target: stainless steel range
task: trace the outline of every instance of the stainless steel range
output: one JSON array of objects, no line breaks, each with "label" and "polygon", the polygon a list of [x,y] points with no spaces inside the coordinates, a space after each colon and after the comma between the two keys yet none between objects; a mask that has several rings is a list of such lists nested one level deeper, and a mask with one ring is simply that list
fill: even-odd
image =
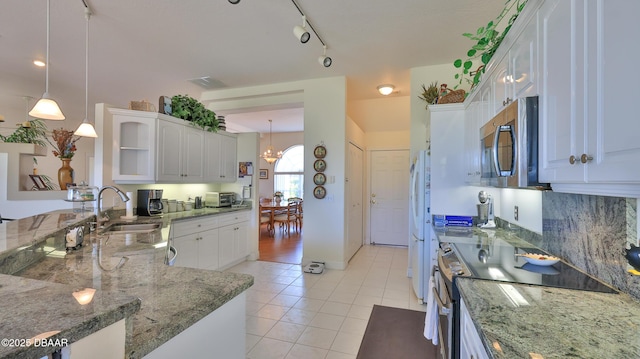
[{"label": "stainless steel range", "polygon": [[544,251],[520,240],[508,242],[502,238],[495,236],[495,231],[489,230],[481,232],[467,230],[456,232],[456,235],[439,235],[440,243],[437,265],[434,269],[435,294],[438,300],[440,319],[439,331],[442,357],[446,359],[459,359],[460,332],[459,303],[460,295],[455,283],[456,278],[460,276],[488,280],[580,290],[610,293],[618,293],[616,290],[572,266],[562,261],[550,266],[538,266],[529,263],[519,255],[526,253],[533,253],[547,255]]}]

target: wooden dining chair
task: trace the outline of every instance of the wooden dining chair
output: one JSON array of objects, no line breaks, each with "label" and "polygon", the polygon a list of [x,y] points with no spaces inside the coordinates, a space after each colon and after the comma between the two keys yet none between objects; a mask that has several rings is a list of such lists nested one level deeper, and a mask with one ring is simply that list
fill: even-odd
[{"label": "wooden dining chair", "polygon": [[265,225],[266,225],[268,231],[271,235],[273,232],[273,227],[271,221],[271,209],[269,209],[265,208],[260,205],[260,226]]},{"label": "wooden dining chair", "polygon": [[286,200],[290,203],[294,202],[298,205],[296,206],[295,219],[295,223],[294,221],[296,232],[300,232],[302,225],[302,207],[303,199],[299,197],[291,197]]},{"label": "wooden dining chair", "polygon": [[286,207],[286,210],[282,213],[276,213],[274,217],[274,228],[276,223],[278,223],[281,230],[287,233],[287,235],[290,235],[291,227],[292,223],[295,227],[296,220],[296,216],[297,202],[289,202]]}]

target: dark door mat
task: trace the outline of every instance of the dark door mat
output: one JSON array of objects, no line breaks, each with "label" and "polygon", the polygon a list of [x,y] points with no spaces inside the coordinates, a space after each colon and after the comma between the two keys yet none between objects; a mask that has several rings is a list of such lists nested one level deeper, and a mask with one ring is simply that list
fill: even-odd
[{"label": "dark door mat", "polygon": [[382,306],[374,305],[362,342],[356,359],[412,359],[416,358],[427,359],[437,359],[437,348],[423,336],[425,320],[425,312]]}]

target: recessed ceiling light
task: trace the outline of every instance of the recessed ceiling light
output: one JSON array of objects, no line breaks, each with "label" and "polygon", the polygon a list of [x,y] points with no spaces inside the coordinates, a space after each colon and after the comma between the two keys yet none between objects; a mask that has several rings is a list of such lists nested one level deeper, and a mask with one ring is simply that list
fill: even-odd
[{"label": "recessed ceiling light", "polygon": [[383,85],[379,85],[377,88],[380,94],[386,96],[390,94],[394,91],[395,88],[396,87],[390,84],[385,84]]},{"label": "recessed ceiling light", "polygon": [[42,61],[38,60],[34,60],[33,63],[35,65],[39,67],[45,67],[46,64]]}]

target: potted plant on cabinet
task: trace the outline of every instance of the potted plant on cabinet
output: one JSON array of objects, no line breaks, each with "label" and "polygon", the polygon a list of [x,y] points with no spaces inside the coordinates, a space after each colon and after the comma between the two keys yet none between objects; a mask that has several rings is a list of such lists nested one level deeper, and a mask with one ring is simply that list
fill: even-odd
[{"label": "potted plant on cabinet", "polygon": [[177,95],[172,97],[171,102],[171,106],[172,116],[186,120],[190,122],[194,125],[202,128],[207,131],[213,132],[217,132],[219,123],[214,112],[204,107],[204,105],[195,99],[187,95]]}]

